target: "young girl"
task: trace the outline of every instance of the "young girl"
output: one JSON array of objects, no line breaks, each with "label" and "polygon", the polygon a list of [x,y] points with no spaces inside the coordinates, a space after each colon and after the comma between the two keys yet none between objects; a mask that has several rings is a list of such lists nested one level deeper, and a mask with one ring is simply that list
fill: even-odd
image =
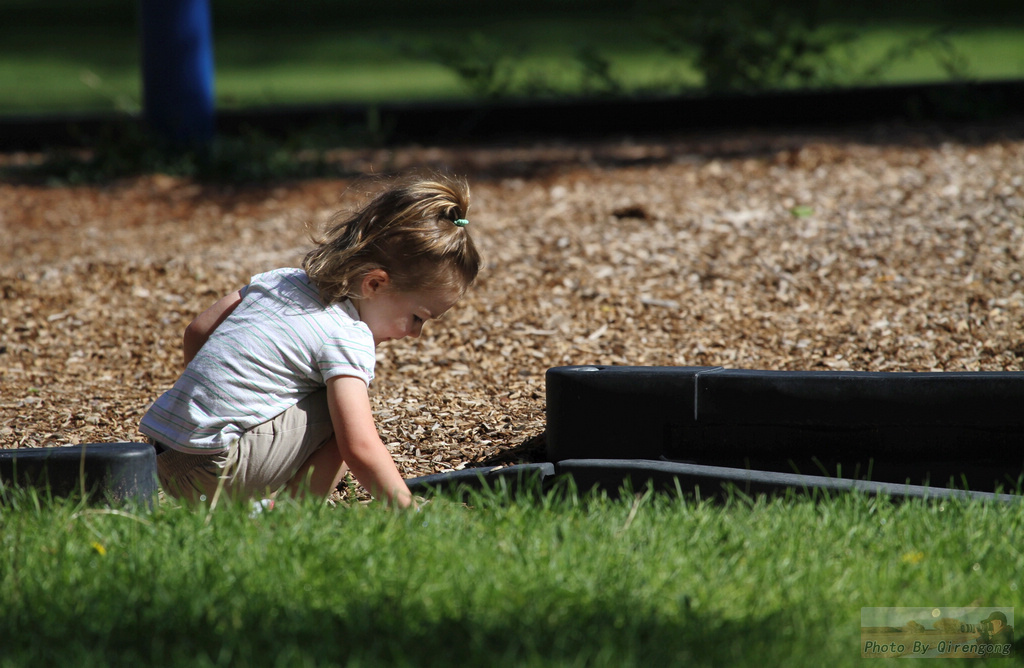
[{"label": "young girl", "polygon": [[468,185],[458,178],[409,178],[383,191],[358,212],[335,223],[304,260],[302,268],[279,269],[253,277],[247,286],[220,299],[187,327],[183,341],[186,369],[171,390],[162,395],[143,417],[140,428],[156,445],[158,476],[165,492],[188,500],[212,499],[219,485],[230,496],[259,498],[283,489],[328,496],[348,470],[372,494],[402,508],[413,502],[408,488],[375,428],[367,388],[374,375],[376,344],[419,334],[426,321],[440,317],[461,297],[477,275],[480,258],[467,230]]}]

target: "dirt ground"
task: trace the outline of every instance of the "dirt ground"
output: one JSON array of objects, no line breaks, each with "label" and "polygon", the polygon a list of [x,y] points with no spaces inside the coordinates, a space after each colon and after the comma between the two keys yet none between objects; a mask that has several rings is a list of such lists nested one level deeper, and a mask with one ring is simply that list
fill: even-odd
[{"label": "dirt ground", "polygon": [[869,128],[831,133],[746,132],[598,142],[337,151],[332,154],[354,177],[249,187],[210,185],[155,174],[89,188],[0,183],[0,448],[142,440],[136,426],[147,407],[180,373],[182,328],[201,310],[260,271],[298,263],[308,246],[305,225],[358,204],[375,183],[357,175],[430,167],[467,175],[474,191],[469,226],[487,261],[477,286],[443,321],[429,325],[422,339],[382,345],[372,396],[381,434],[407,478],[479,464],[543,458],[546,368],[563,365],[714,365],[750,369],[907,371],[1018,370],[1024,368],[1024,122],[993,127]]}]

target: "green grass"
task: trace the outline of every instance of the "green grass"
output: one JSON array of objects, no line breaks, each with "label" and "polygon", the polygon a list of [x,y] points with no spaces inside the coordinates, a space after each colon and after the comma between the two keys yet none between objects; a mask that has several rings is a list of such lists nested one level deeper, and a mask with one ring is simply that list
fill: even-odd
[{"label": "green grass", "polygon": [[[962,58],[965,71],[961,74],[967,78],[984,80],[1017,79],[1024,78],[1024,25],[1010,21],[1006,25],[962,26],[949,33],[949,42]],[[930,25],[897,24],[867,28],[852,45],[858,62],[873,63],[883,59],[887,50],[911,40],[923,39],[944,27],[938,24]],[[893,62],[883,71],[882,82],[893,83],[947,80],[949,76],[942,64],[943,53],[934,45],[930,48],[923,48],[910,57]]]},{"label": "green grass", "polygon": [[[361,103],[466,98],[474,94],[453,71],[422,57],[424,44],[474,45],[475,35],[524,92],[551,89],[570,95],[589,92],[577,52],[586,46],[605,60],[625,93],[657,91],[673,92],[702,85],[701,75],[686,58],[673,57],[655,42],[650,19],[623,10],[516,17],[422,17],[390,24],[361,21],[315,26],[288,23],[258,27],[215,24],[216,93],[218,107],[335,102]],[[138,111],[141,104],[138,33],[132,21],[92,26],[36,23],[0,25],[0,114],[105,110]],[[858,80],[856,75],[896,45],[940,27],[926,21],[849,24],[860,35],[839,63],[846,72],[839,83],[898,83],[941,80],[949,77],[931,50],[923,49],[912,57],[895,62],[872,81]],[[1024,24],[1017,13],[1003,22],[989,21],[961,25],[950,41],[962,58],[966,75],[978,79],[1024,78]]]},{"label": "green grass", "polygon": [[859,666],[860,607],[987,605],[1024,607],[1019,581],[1024,561],[1018,538],[1024,530],[1024,508],[979,502],[905,503],[848,495],[827,499],[746,500],[738,496],[721,505],[662,495],[626,495],[619,500],[566,492],[546,495],[491,493],[473,497],[467,506],[451,498],[437,498],[419,513],[390,511],[377,505],[333,508],[287,502],[253,519],[244,507],[221,505],[213,511],[161,507],[153,511],[111,512],[66,501],[44,501],[30,493],[9,492],[0,510],[1,666],[52,665],[96,666],[331,665],[362,666]]}]

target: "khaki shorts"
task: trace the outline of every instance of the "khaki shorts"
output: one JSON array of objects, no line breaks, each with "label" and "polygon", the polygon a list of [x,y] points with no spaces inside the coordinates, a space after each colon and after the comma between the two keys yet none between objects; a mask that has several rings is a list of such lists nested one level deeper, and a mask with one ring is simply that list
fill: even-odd
[{"label": "khaki shorts", "polygon": [[211,501],[219,485],[223,487],[222,493],[230,497],[259,498],[277,491],[292,479],[305,461],[322,446],[333,441],[333,428],[327,402],[326,389],[310,395],[275,418],[243,433],[228,451],[204,455],[189,454],[167,448],[157,456],[158,477],[163,490],[174,497],[196,501]]}]

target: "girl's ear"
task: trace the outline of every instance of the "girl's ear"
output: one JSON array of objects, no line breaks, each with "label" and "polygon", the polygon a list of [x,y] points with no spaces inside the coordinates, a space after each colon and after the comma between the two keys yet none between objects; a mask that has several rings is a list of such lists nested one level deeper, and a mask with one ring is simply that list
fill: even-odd
[{"label": "girl's ear", "polygon": [[391,279],[385,270],[377,268],[371,270],[365,274],[361,282],[361,296],[365,299],[369,298],[388,287]]}]

